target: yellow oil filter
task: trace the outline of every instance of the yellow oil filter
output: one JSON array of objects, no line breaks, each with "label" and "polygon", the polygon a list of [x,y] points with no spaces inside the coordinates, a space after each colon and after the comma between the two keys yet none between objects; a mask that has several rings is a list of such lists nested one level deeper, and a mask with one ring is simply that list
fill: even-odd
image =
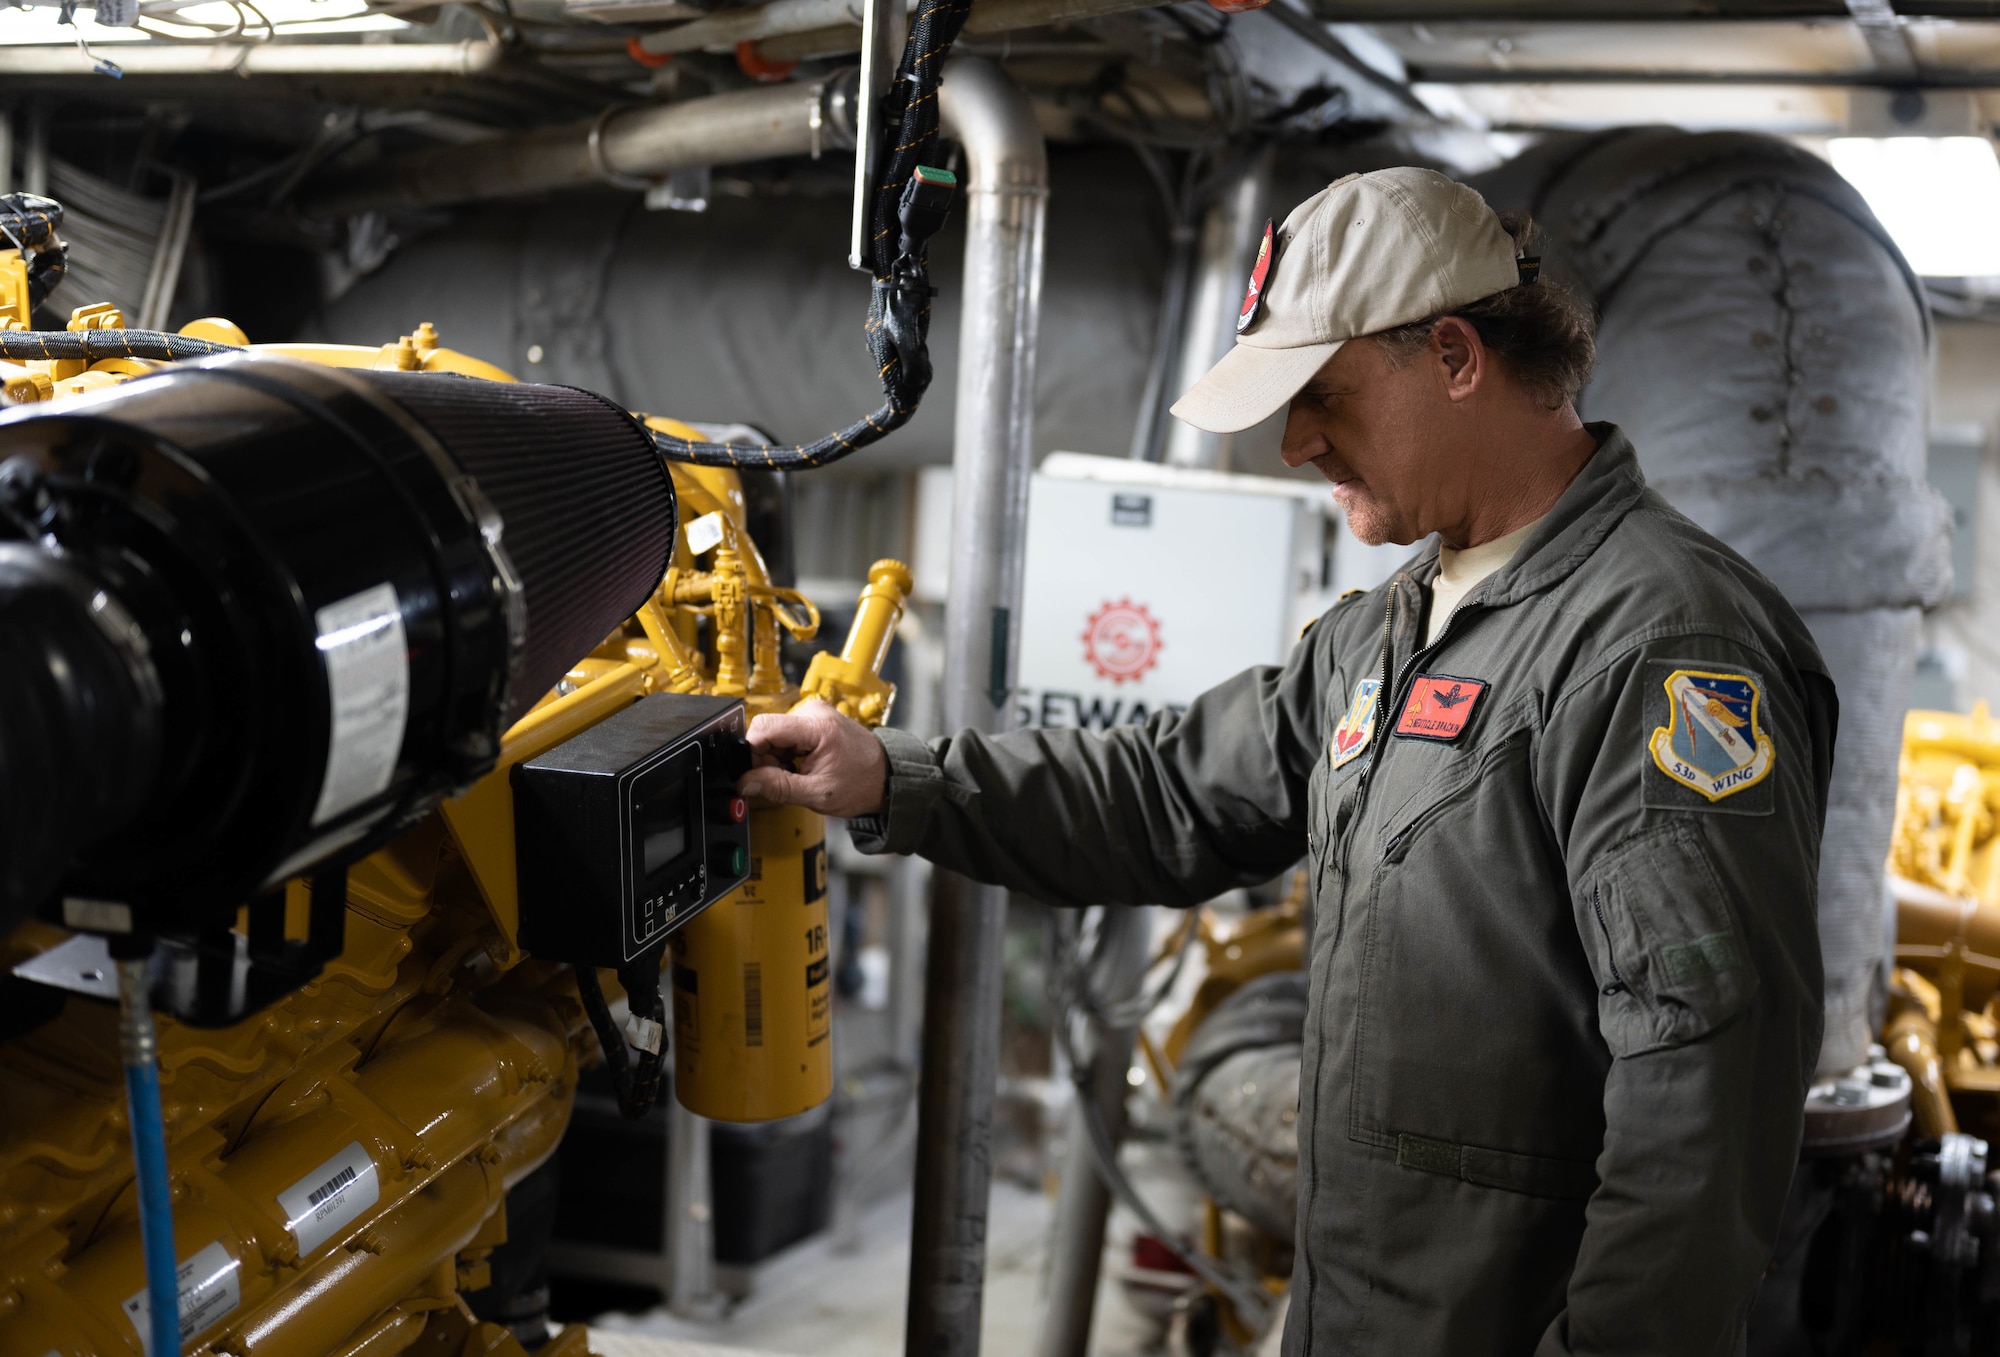
[{"label": "yellow oil filter", "polygon": [[824,1102],[832,1091],[830,967],[827,930],[825,821],[819,814],[794,806],[750,812],[750,881],[712,905],[674,935],[670,982],[674,1020],[675,1092],[683,1106],[704,1117],[729,1122],[764,1121],[798,1114]]}]

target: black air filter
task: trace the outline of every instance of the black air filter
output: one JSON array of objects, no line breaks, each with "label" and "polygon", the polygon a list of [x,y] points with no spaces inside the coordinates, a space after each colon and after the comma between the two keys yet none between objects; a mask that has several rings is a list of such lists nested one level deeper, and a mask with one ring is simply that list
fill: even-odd
[{"label": "black air filter", "polygon": [[441,374],[368,372],[357,374],[424,424],[483,491],[504,520],[503,544],[524,585],[528,623],[527,655],[513,690],[507,722],[518,719],[583,656],[644,603],[669,565],[678,522],[670,476],[643,427],[628,413],[593,393],[565,386],[498,382]]}]

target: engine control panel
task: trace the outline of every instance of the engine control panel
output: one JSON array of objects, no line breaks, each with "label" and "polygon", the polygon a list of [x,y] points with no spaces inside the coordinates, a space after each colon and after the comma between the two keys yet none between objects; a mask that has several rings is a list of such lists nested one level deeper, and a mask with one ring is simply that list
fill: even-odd
[{"label": "engine control panel", "polygon": [[735,784],[750,763],[741,699],[656,693],[510,772],[514,796],[521,943],[528,952],[544,959],[605,967],[621,967],[658,951],[673,932],[747,879],[750,868],[748,809]]}]

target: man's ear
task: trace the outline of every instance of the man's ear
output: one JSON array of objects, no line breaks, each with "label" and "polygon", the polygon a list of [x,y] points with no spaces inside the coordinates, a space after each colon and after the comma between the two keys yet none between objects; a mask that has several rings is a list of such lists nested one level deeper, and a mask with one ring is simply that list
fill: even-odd
[{"label": "man's ear", "polygon": [[1446,397],[1455,403],[1464,401],[1476,393],[1484,381],[1491,360],[1475,327],[1461,317],[1445,316],[1434,323],[1429,337],[1433,360],[1440,375]]}]

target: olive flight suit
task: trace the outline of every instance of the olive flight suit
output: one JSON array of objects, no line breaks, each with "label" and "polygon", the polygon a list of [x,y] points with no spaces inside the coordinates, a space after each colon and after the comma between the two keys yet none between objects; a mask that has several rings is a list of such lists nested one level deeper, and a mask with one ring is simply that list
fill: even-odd
[{"label": "olive flight suit", "polygon": [[1343,599],[1309,629],[1284,667],[1250,669],[1174,713],[1104,734],[1062,729],[920,740],[880,731],[891,764],[887,812],[851,823],[863,850],[909,852],[1054,903],[1194,903],[1309,859],[1315,912],[1299,1112],[1300,1202],[1286,1357],[1734,1353],[1788,1193],[1823,1022],[1815,885],[1836,720],[1834,688],[1805,625],[1768,580],[1646,487],[1630,442],[1612,425],[1591,425],[1600,448],[1511,562],[1477,586],[1428,648],[1421,643],[1434,546],[1376,590]]}]

